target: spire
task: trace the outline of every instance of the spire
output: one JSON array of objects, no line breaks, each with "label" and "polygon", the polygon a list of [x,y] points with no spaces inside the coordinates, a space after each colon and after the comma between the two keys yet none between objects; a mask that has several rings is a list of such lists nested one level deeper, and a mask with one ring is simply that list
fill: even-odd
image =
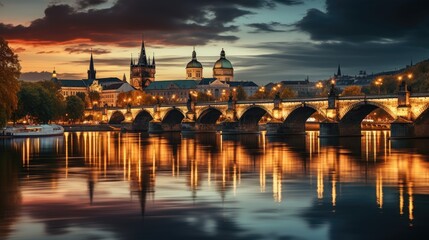
[{"label": "spire", "polygon": [[124,72],[123,77],[123,82],[127,82],[126,76]]},{"label": "spire", "polygon": [[131,55],[130,64],[131,66],[134,65],[133,62],[132,52]]},{"label": "spire", "polygon": [[155,66],[155,57],[153,52],[153,54],[152,65]]},{"label": "spire", "polygon": [[87,73],[88,73],[88,79],[96,79],[96,71],[95,71],[93,59],[92,49],[91,47],[91,51],[90,62],[89,69]]},{"label": "spire", "polygon": [[340,63],[338,66],[337,74],[335,75],[340,76],[342,75],[341,72]]},{"label": "spire", "polygon": [[222,47],[221,55],[220,53],[221,58],[225,58],[225,52],[223,48]]},{"label": "spire", "polygon": [[140,55],[138,63],[138,65],[142,65],[146,66],[148,65],[146,53],[145,48],[145,43],[143,39],[142,38],[142,42]]},{"label": "spire", "polygon": [[195,45],[193,48],[192,56],[192,60],[197,60],[196,56]]}]

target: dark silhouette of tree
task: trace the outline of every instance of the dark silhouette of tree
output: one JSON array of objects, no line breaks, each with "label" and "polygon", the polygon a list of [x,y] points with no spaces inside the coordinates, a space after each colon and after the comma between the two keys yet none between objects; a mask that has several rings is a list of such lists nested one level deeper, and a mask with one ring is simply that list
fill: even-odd
[{"label": "dark silhouette of tree", "polygon": [[16,107],[18,102],[17,93],[19,90],[19,84],[18,80],[20,73],[21,67],[19,63],[18,57],[12,50],[4,39],[0,37],[0,127],[5,126],[13,111]]},{"label": "dark silhouette of tree", "polygon": [[68,119],[70,119],[74,121],[78,120],[82,118],[84,114],[85,106],[84,102],[78,97],[76,96],[70,96],[66,98],[66,113],[68,117]]}]

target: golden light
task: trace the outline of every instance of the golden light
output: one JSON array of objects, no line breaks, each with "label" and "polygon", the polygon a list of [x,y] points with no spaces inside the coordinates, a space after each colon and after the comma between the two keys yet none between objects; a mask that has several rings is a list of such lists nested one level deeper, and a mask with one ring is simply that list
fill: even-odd
[{"label": "golden light", "polygon": [[331,84],[334,85],[335,84],[335,80],[333,79],[331,79]]},{"label": "golden light", "polygon": [[402,76],[398,76],[397,78],[400,82],[402,80]]},{"label": "golden light", "polygon": [[233,91],[236,92],[238,90],[235,88],[233,88]]},{"label": "golden light", "polygon": [[411,73],[407,75],[408,79],[412,79],[413,75]]}]

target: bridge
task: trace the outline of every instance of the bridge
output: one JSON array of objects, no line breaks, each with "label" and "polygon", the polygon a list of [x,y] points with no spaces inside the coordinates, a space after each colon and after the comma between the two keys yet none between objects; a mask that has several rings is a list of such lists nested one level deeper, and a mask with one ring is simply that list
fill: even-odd
[{"label": "bridge", "polygon": [[153,106],[146,106],[118,108],[100,108],[103,120],[111,124],[120,124],[125,129],[155,133],[174,131],[199,132],[211,132],[219,130],[224,134],[254,133],[259,131],[259,126],[261,119],[265,120],[268,135],[304,134],[306,121],[312,115],[317,112],[324,119],[320,123],[320,137],[361,136],[361,122],[366,116],[376,109],[381,109],[391,117],[390,128],[392,138],[402,138],[429,137],[429,93],[421,94],[411,94],[406,84],[402,83],[397,94],[391,95],[358,96],[340,97],[335,93],[333,85],[328,96],[323,98],[291,99],[282,100],[278,95],[272,100],[234,101],[231,95],[227,102],[197,102],[190,96],[187,103],[167,104],[158,103]]}]

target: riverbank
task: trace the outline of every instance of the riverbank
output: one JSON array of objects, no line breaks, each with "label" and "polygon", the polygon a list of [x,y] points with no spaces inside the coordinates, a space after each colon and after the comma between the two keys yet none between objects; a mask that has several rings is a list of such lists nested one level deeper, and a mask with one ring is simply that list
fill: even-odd
[{"label": "riverbank", "polygon": [[85,124],[74,124],[72,125],[61,125],[64,127],[64,131],[67,132],[72,132],[91,131],[117,131],[121,129],[120,126],[116,127],[112,125],[106,124],[93,125]]}]

